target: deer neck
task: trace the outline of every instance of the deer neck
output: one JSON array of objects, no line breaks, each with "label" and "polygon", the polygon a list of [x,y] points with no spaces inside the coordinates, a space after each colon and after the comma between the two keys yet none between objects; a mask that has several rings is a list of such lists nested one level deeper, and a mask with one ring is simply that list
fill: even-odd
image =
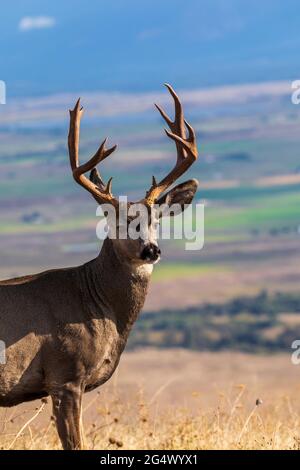
[{"label": "deer neck", "polygon": [[111,240],[108,237],[103,243],[102,249],[98,257],[90,262],[84,265],[82,273],[84,301],[87,303],[89,314],[93,316],[106,317],[115,321],[118,331],[123,336],[127,336],[133,324],[137,318],[144,304],[147,293],[152,271],[152,265],[136,265],[126,260],[117,253]]}]

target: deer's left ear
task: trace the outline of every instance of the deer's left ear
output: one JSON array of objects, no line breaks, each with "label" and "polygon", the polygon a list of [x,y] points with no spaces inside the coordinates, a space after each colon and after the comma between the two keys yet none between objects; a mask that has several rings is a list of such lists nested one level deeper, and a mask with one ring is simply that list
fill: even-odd
[{"label": "deer's left ear", "polygon": [[[174,187],[167,193],[157,200],[156,204],[160,206],[159,213],[159,218],[166,216],[172,216],[176,215],[180,213],[191,203],[198,188],[199,182],[195,179],[191,179]],[[172,205],[174,210],[170,211],[168,210]]]}]

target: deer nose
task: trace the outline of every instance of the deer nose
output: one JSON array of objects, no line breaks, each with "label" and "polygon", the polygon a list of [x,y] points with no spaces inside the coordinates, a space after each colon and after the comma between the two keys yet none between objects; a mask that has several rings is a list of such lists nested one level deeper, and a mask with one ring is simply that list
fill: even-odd
[{"label": "deer nose", "polygon": [[152,243],[150,243],[146,245],[142,251],[141,255],[141,259],[148,261],[156,261],[159,257],[161,253],[161,251],[158,246]]}]

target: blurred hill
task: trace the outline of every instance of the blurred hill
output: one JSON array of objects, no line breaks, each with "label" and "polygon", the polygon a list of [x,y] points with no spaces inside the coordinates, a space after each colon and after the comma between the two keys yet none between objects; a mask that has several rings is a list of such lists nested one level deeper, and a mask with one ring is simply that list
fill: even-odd
[{"label": "blurred hill", "polygon": [[[161,241],[162,261],[155,268],[150,291],[145,307],[146,314],[138,324],[131,345],[174,346],[208,349],[239,348],[245,351],[285,350],[298,328],[299,305],[292,300],[299,291],[300,275],[300,173],[299,150],[300,107],[291,104],[290,82],[269,82],[180,91],[187,118],[195,126],[200,152],[199,160],[185,177],[197,177],[200,182],[197,200],[205,205],[205,245],[201,251],[185,251],[184,240]],[[98,254],[101,242],[96,238],[95,229],[99,220],[93,199],[72,180],[67,152],[68,110],[74,104],[77,94],[69,93],[30,98],[13,98],[0,109],[0,278],[7,278],[51,268],[74,265],[85,262]],[[124,93],[82,92],[82,102],[85,108],[80,144],[80,156],[82,163],[92,155],[102,139],[108,135],[111,143],[119,143],[118,151],[102,165],[104,178],[114,175],[113,190],[116,195],[126,195],[133,200],[143,196],[151,181],[151,174],[161,179],[175,161],[175,146],[163,133],[163,122],[153,106],[155,100],[172,115],[171,99],[161,88],[154,92]],[[261,290],[268,292],[266,301],[262,303]],[[224,314],[218,315],[218,305],[223,306]],[[240,306],[240,312],[234,315],[231,309]],[[249,301],[257,313],[247,310]],[[278,304],[283,295],[286,303]]]}]

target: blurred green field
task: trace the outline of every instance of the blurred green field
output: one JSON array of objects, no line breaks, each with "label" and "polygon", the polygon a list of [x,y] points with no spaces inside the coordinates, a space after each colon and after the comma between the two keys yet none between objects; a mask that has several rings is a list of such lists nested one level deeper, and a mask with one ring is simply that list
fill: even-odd
[{"label": "blurred green field", "polygon": [[[162,281],[171,282],[178,279],[207,279],[206,292],[218,296],[221,274],[224,288],[233,295],[251,281],[241,281],[241,273],[249,272],[249,263],[256,263],[260,270],[268,270],[272,262],[292,266],[297,257],[296,253],[300,223],[300,183],[283,177],[300,175],[299,143],[300,114],[298,109],[280,100],[267,103],[249,102],[242,108],[219,108],[215,105],[213,114],[199,112],[195,109],[187,110],[196,129],[200,153],[198,162],[184,177],[197,177],[201,181],[196,200],[205,204],[205,243],[202,251],[194,253],[184,250],[184,241],[173,240],[163,243],[163,261],[154,271],[154,279],[157,285]],[[96,206],[88,194],[74,183],[70,171],[66,145],[68,118],[66,113],[65,120],[57,122],[21,122],[9,127],[0,126],[0,237],[2,237],[1,272],[3,276],[16,275],[26,269],[37,272],[42,268],[78,264],[96,255],[98,250],[95,228],[99,220],[96,216]],[[80,153],[82,162],[92,156],[104,136],[109,135],[111,144],[119,143],[118,151],[103,163],[104,179],[113,174],[113,191],[117,194],[127,194],[131,201],[142,198],[153,174],[160,180],[175,162],[175,146],[164,135],[162,122],[158,116],[149,118],[147,112],[140,120],[138,116],[109,119],[106,124],[103,119],[90,119],[88,114],[82,125]],[[284,283],[294,290],[296,283],[295,272],[285,274]],[[264,179],[282,176],[283,180],[263,185]],[[270,278],[267,285],[276,287],[280,280]],[[181,293],[189,303],[189,295]],[[218,284],[217,291],[209,287]]]},{"label": "blurred green field", "polygon": [[[225,231],[229,230],[237,232],[237,229],[241,233],[256,229],[259,230],[264,230],[272,228],[280,228],[286,225],[299,227],[300,221],[299,207],[300,201],[300,186],[297,192],[294,186],[289,188],[285,187],[282,192],[276,188],[267,188],[264,195],[258,196],[256,188],[252,188],[252,195],[246,199],[243,206],[240,199],[244,196],[244,187],[240,192],[236,190],[236,200],[241,203],[230,207],[224,205],[224,207],[207,207],[205,217],[205,227],[207,231]],[[224,189],[223,196],[227,193]],[[226,201],[226,195],[223,200]]]},{"label": "blurred green field", "polygon": [[219,272],[223,271],[227,271],[230,269],[229,266],[221,265],[216,265],[205,263],[188,263],[176,262],[170,263],[166,262],[158,265],[155,269],[153,275],[153,281],[156,282],[167,279],[168,280],[175,280],[183,277],[187,278],[197,275],[197,277],[206,276],[217,271]]}]

